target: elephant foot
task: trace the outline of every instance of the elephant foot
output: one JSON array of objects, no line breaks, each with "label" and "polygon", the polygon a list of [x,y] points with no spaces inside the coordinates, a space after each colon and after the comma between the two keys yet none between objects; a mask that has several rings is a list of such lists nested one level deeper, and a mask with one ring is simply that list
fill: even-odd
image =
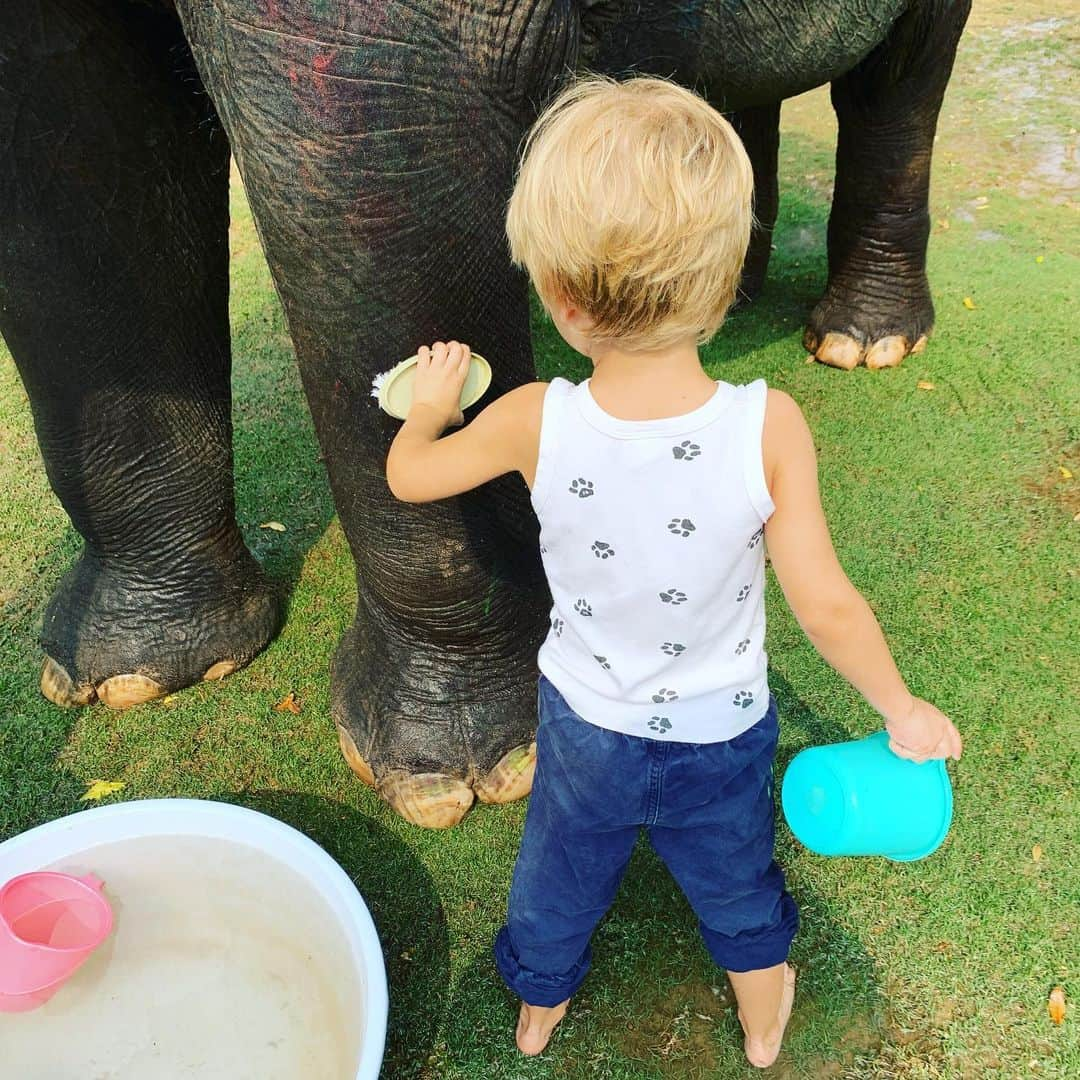
[{"label": "elephant foot", "polygon": [[122,576],[85,553],[60,584],[46,612],[41,639],[46,654],[39,687],[46,698],[60,707],[78,707],[98,701],[120,710],[204,681],[218,681],[250,662],[275,635],[281,624],[281,602],[253,559],[246,554],[215,570],[214,580],[196,585]]},{"label": "elephant foot", "polygon": [[803,339],[804,346],[813,358],[829,366],[850,370],[862,364],[871,370],[898,366],[907,355],[920,353],[925,349],[933,323],[934,313],[925,279],[914,300],[902,296],[889,311],[862,291],[831,283],[825,295],[812,312]]},{"label": "elephant foot", "polygon": [[458,823],[476,799],[486,803],[503,803],[517,800],[529,794],[535,769],[536,742],[516,747],[506,753],[489,773],[470,787],[465,781],[437,773],[411,775],[403,770],[393,771],[377,782],[372,767],[359,752],[351,735],[344,727],[338,725],[339,744],[347,763],[365,784],[377,790],[400,815],[415,824],[431,828],[446,828]]},{"label": "elephant foot", "polygon": [[475,783],[474,788],[477,798],[484,803],[503,803],[515,801],[530,794],[536,765],[536,742],[532,741],[527,744],[520,745],[507,752],[486,775]]},{"label": "elephant foot", "polygon": [[[500,677],[475,661],[464,661],[459,654],[435,657],[430,646],[412,645],[358,622],[347,632],[335,656],[332,673],[333,710],[343,757],[361,780],[376,791],[407,821],[426,828],[448,828],[458,823],[477,799],[489,803],[511,802],[530,793],[535,766],[536,672],[529,662]],[[465,672],[475,666],[475,676]]]}]

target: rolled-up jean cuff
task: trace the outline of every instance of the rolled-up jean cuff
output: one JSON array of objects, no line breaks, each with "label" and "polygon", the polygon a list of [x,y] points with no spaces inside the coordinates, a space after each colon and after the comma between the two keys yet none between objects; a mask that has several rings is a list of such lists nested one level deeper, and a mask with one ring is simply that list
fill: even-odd
[{"label": "rolled-up jean cuff", "polygon": [[743,933],[729,937],[715,933],[704,925],[700,927],[703,939],[715,963],[726,970],[738,973],[769,968],[784,962],[788,956],[791,944],[798,930],[799,920],[797,907],[791,896],[785,892],[781,896],[780,922],[766,929]]},{"label": "rolled-up jean cuff", "polygon": [[567,972],[557,975],[551,975],[532,971],[520,965],[511,944],[508,930],[505,926],[499,931],[494,944],[494,953],[496,965],[506,985],[527,1004],[543,1007],[555,1006],[570,998],[580,987],[586,976],[591,964],[591,949],[587,947],[581,959]]}]

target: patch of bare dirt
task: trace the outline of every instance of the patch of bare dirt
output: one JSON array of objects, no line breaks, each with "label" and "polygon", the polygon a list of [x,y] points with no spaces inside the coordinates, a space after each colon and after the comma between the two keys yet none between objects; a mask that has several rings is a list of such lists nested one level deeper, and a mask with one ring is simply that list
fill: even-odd
[{"label": "patch of bare dirt", "polygon": [[1024,483],[1025,488],[1031,493],[1054,503],[1072,518],[1080,513],[1080,442],[1061,447],[1055,454],[1050,454],[1038,474],[1030,477]]},{"label": "patch of bare dirt", "polygon": [[1045,3],[1038,0],[983,0],[974,4],[967,24],[969,29],[990,28],[1007,29],[1017,34],[1043,34],[1051,32],[1073,11],[1072,0],[1051,0]]},{"label": "patch of bare dirt", "polygon": [[[939,120],[934,167],[935,185],[950,203],[960,204],[969,188],[1001,189],[1028,199],[1044,199],[1057,205],[1080,206],[1080,153],[1076,117],[1080,115],[1080,83],[1074,59],[1080,49],[1080,18],[1069,5],[991,2],[976,5],[960,43],[955,66]],[[811,137],[830,147],[835,144],[837,126],[826,87],[821,87],[783,103],[781,135]],[[827,199],[831,196],[831,174],[807,174],[806,187]]]},{"label": "patch of bare dirt", "polygon": [[1037,5],[997,3],[977,5],[959,46],[957,60],[939,123],[938,152],[947,171],[952,164],[957,174],[945,177],[956,185],[965,180],[976,179],[1025,198],[1042,198],[1056,204],[1076,206],[1080,190],[1080,162],[1078,158],[1076,116],[1080,111],[1080,86],[1074,57],[1080,44],[1080,19],[1074,9],[1047,10]]},{"label": "patch of bare dirt", "polygon": [[[883,1032],[880,1019],[870,1012],[859,1012],[850,1017],[844,1026],[837,1032],[833,1049],[828,1058],[813,1060],[801,1060],[797,1068],[783,1051],[777,1062],[764,1075],[771,1080],[801,1080],[809,1076],[822,1080],[846,1077],[859,1060],[878,1056],[883,1046]],[[798,1030],[793,1014],[792,1026],[788,1029],[793,1033]]]},{"label": "patch of bare dirt", "polygon": [[639,1011],[627,1021],[625,1031],[620,1034],[618,1041],[623,1052],[632,1059],[667,1061],[688,1060],[701,1070],[714,1071],[717,1063],[715,1042],[716,1030],[727,1011],[733,1007],[733,998],[726,978],[715,984],[689,982],[662,996],[658,989],[656,1002],[643,1009],[639,998]]}]

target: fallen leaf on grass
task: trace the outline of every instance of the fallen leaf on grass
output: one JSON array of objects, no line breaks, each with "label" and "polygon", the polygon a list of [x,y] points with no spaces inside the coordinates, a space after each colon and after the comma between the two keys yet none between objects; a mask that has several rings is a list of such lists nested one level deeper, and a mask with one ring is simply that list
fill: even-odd
[{"label": "fallen leaf on grass", "polygon": [[125,787],[125,782],[114,782],[99,780],[92,780],[85,793],[79,801],[99,801],[104,798],[121,790]]},{"label": "fallen leaf on grass", "polygon": [[940,228],[944,231],[946,231],[950,228],[950,224],[948,219],[939,219],[937,223]]},{"label": "fallen leaf on grass", "polygon": [[297,715],[301,712],[301,705],[294,692],[290,691],[283,700],[275,705],[276,711],[287,711]]},{"label": "fallen leaf on grass", "polygon": [[917,388],[926,391],[932,391],[936,389],[935,384],[926,380],[921,380],[917,382]]},{"label": "fallen leaf on grass", "polygon": [[1050,993],[1047,1005],[1048,1014],[1053,1023],[1060,1025],[1064,1020],[1066,1013],[1066,1005],[1064,989],[1060,986],[1056,986]]},{"label": "fallen leaf on grass", "polygon": [[275,521],[269,521],[258,526],[263,529],[269,529],[278,532],[285,532],[286,528],[282,523]]},{"label": "fallen leaf on grass", "polygon": [[969,310],[975,310],[976,306],[973,300],[970,296],[966,296],[968,297],[964,297],[962,302],[964,307]]},{"label": "fallen leaf on grass", "polygon": [[1073,474],[1071,470],[1064,466],[1059,466],[1059,470],[1062,478],[1065,479],[1073,479]]},{"label": "fallen leaf on grass", "polygon": [[1031,850],[1031,856],[1033,861],[1037,863],[1041,860],[1043,854],[1043,850],[1039,844],[1035,844]]}]

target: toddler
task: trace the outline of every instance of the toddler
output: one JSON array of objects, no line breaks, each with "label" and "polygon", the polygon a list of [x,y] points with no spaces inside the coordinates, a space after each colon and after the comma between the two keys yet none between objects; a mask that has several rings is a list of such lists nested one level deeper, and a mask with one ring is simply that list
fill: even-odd
[{"label": "toddler", "polygon": [[469,348],[455,341],[421,348],[411,409],[388,454],[387,481],[398,499],[420,502],[452,496],[513,470],[524,476],[541,526],[541,554],[553,601],[549,632],[540,650],[536,773],[505,923],[494,944],[498,970],[522,1002],[515,1038],[523,1054],[540,1053],[590,967],[590,935],[612,902],[642,825],[697,914],[704,943],[734,986],[748,1061],[764,1068],[775,1060],[792,1006],[795,973],[786,961],[799,918],[774,857],[773,765],[778,717],[768,689],[764,634],[765,547],[789,606],[819,652],[883,716],[895,753],[917,760],[961,755],[961,737],[943,713],[907,691],[872,612],[837,563],[820,504],[813,439],[795,401],[761,381],[739,387],[711,380],[701,368],[697,349],[718,330],[735,295],[751,227],[752,173],[745,151],[729,123],[694,93],[659,79],[585,79],[569,85],[546,109],[527,139],[507,218],[511,256],[525,268],[562,337],[594,364],[591,378],[576,386],[563,379],[524,385],[493,402],[462,430],[440,437],[463,420],[457,402],[469,365]]}]

